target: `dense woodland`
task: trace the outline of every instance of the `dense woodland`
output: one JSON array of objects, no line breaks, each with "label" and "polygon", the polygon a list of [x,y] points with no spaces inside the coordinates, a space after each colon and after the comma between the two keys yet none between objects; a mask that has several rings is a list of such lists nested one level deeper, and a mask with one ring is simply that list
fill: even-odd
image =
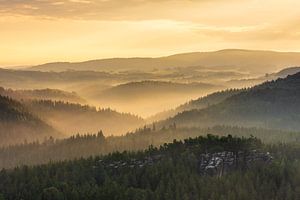
[{"label": "dense woodland", "polygon": [[300,108],[299,100],[300,98],[300,73],[297,73],[286,78],[268,82],[265,83],[246,90],[230,97],[218,104],[202,109],[196,109],[182,112],[171,118],[161,123],[162,125],[175,123],[179,126],[195,126],[204,127],[218,125],[232,125],[250,127],[263,127],[273,129],[300,130],[299,118]]},{"label": "dense woodland", "polygon": [[108,135],[120,135],[132,130],[143,125],[144,121],[142,118],[132,114],[126,113],[121,113],[111,109],[107,108],[105,109],[101,108],[97,108],[93,106],[70,103],[62,101],[42,100],[35,100],[33,101],[27,101],[23,102],[26,107],[32,112],[49,124],[67,136],[72,135],[76,133],[83,134],[88,132],[92,133],[102,130]]},{"label": "dense woodland", "polygon": [[[300,150],[299,144],[264,145],[256,138],[238,138],[230,136],[220,137],[209,135],[205,137],[198,137],[194,139],[187,139],[183,142],[179,141],[163,145],[159,148],[151,147],[147,150],[134,153],[127,152],[115,153],[102,157],[97,157],[32,167],[23,167],[10,170],[1,170],[0,175],[0,183],[1,199],[13,200],[18,199],[30,200],[41,199],[46,200],[75,199],[118,199],[122,200],[143,199],[185,200],[192,199],[207,199],[218,200],[223,199],[238,200],[242,199],[247,200],[261,200],[270,199],[291,200],[300,199],[300,164],[299,160]],[[252,166],[246,166],[243,157],[235,165],[234,170],[220,176],[212,174],[203,174],[200,167],[201,155],[215,152],[229,151],[235,155],[246,154],[252,151],[269,151],[273,158],[271,163],[253,161]],[[125,163],[132,162],[140,163],[145,159],[152,160],[132,167]]]},{"label": "dense woodland", "polygon": [[212,93],[194,100],[192,100],[179,106],[174,109],[158,113],[152,116],[147,119],[149,121],[157,121],[169,118],[174,116],[179,113],[184,111],[195,110],[203,109],[216,104],[220,103],[228,98],[241,92],[247,90],[245,89],[228,89],[221,91]]},{"label": "dense woodland", "polygon": [[[166,120],[154,122],[154,116],[146,126],[144,120],[138,116],[109,109],[101,109],[91,106],[50,99],[36,98],[30,99],[20,97],[25,94],[46,95],[54,94],[59,96],[70,95],[59,90],[23,90],[17,91],[0,89],[12,98],[0,96],[0,170],[0,200],[14,200],[18,199],[31,200],[105,199],[136,200],[152,199],[209,200],[248,200],[257,199],[291,200],[300,199],[300,129],[299,125],[300,73],[281,79],[268,82],[251,88],[226,90],[193,100],[174,109],[157,115],[157,119],[176,115]],[[147,87],[161,82],[146,81],[131,84],[141,84]],[[56,76],[62,73],[73,74],[76,78],[77,72],[64,72],[56,73],[48,72]]]},{"label": "dense woodland", "polygon": [[[76,134],[80,134],[96,132],[102,129],[107,135],[120,135],[143,125],[145,121],[140,117],[127,113],[120,113],[109,108],[103,109],[87,105],[83,105],[75,103],[71,103],[63,101],[24,99],[17,100],[10,97],[2,96],[0,94],[0,134],[1,138],[0,142],[0,146],[5,145],[21,143],[25,140],[29,142],[37,139],[41,140],[47,137],[52,136],[56,138],[61,138],[70,136]],[[16,96],[20,93],[11,92]],[[10,93],[10,90],[6,90],[6,94]],[[118,127],[114,125],[118,123]]]},{"label": "dense woodland", "polygon": [[33,138],[38,139],[42,139],[51,135],[58,138],[59,133],[46,123],[34,115],[23,105],[19,102],[7,97],[0,96],[0,113],[1,111],[0,120],[0,146],[14,143],[18,143],[22,142],[27,139]]},{"label": "dense woodland", "polygon": [[46,163],[50,161],[57,161],[68,160],[82,157],[86,158],[90,156],[104,155],[118,151],[135,151],[147,149],[151,145],[157,147],[165,143],[172,142],[174,139],[181,140],[191,137],[196,137],[202,135],[211,134],[223,136],[229,134],[241,137],[249,137],[253,136],[259,138],[265,143],[269,144],[286,143],[300,143],[300,132],[292,132],[251,128],[217,126],[212,128],[206,128],[202,129],[198,128],[176,128],[176,125],[172,125],[168,127],[160,129],[156,129],[155,124],[150,127],[146,127],[127,134],[123,136],[112,136],[104,137],[102,131],[96,134],[77,135],[66,139],[60,139],[48,138],[44,140],[21,144],[0,148],[0,168],[10,168],[23,165],[32,165]]}]

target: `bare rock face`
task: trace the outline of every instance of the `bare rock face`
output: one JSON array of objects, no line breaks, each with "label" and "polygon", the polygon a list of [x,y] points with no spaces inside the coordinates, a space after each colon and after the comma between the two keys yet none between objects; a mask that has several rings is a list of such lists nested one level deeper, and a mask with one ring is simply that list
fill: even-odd
[{"label": "bare rock face", "polygon": [[201,154],[200,157],[200,165],[199,163],[200,173],[201,173],[205,175],[216,175],[221,176],[226,173],[235,169],[240,168],[250,168],[255,165],[262,164],[262,165],[269,164],[272,160],[273,159],[269,152],[265,153],[259,152],[255,150],[254,150],[250,152],[235,152],[237,153],[226,151],[214,153]]},{"label": "bare rock face", "polygon": [[[102,160],[100,160],[98,161],[99,165],[105,166],[103,167],[106,168],[115,169],[134,168],[140,168],[153,165],[158,162],[163,158],[163,155],[155,155],[153,156],[148,156],[142,159],[137,159],[133,158],[129,160],[125,161],[118,161],[106,162]],[[95,167],[97,167],[96,165]]]},{"label": "bare rock face", "polygon": [[[239,169],[250,169],[251,167],[259,165],[264,166],[272,162],[273,159],[269,152],[265,153],[253,150],[245,152],[241,151],[237,152],[225,151],[213,153],[207,153],[196,156],[196,160],[198,164],[199,173],[203,175],[219,176],[219,177],[229,172]],[[167,159],[172,159],[165,155],[161,154],[156,155],[148,156],[139,159],[133,158],[126,160],[121,160],[109,161],[99,160],[98,164],[102,166],[106,169],[115,170],[130,169],[135,170],[133,169],[141,168],[154,165]],[[94,166],[94,168],[98,168],[100,166]]]}]

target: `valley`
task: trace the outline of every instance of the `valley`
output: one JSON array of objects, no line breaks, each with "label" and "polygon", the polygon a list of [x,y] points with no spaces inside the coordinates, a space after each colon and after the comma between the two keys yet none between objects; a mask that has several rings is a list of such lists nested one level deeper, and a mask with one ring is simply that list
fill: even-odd
[{"label": "valley", "polygon": [[[165,192],[180,186],[169,186],[179,183],[178,179],[182,179],[190,187],[196,187],[195,180],[199,186],[192,194],[212,199],[211,186],[220,183],[224,189],[232,188],[233,178],[242,185],[235,190],[238,199],[243,196],[239,192],[247,190],[241,181],[245,179],[253,185],[258,184],[252,176],[264,176],[259,184],[272,184],[274,176],[281,180],[285,175],[275,172],[271,175],[274,170],[288,170],[288,176],[282,184],[288,184],[292,188],[289,193],[294,199],[298,198],[297,185],[300,133],[299,121],[300,105],[300,67],[284,66],[298,63],[296,54],[239,50],[225,50],[211,53],[192,53],[152,59],[146,58],[95,60],[81,63],[53,63],[19,69],[0,69],[0,169],[0,199],[15,199],[18,191],[22,199],[92,199],[97,198],[112,199],[180,199],[184,197],[194,199],[187,187],[177,194]],[[281,197],[286,193],[277,194],[273,191],[286,190],[282,185],[269,187],[265,185],[269,192],[264,192],[268,198]],[[232,194],[220,188],[216,189],[221,193],[212,198],[229,198]],[[250,60],[254,56],[258,59],[263,59],[265,63],[260,65]],[[275,53],[278,57],[275,62],[282,63],[281,68],[270,59]],[[227,180],[231,180],[230,184],[222,185]],[[254,63],[258,68],[248,68]],[[261,199],[254,194],[250,198]],[[142,62],[145,69],[138,68]],[[25,178],[29,182],[25,188]],[[271,68],[262,68],[270,64]],[[203,190],[203,182],[207,183]],[[213,59],[220,59],[219,63]]]},{"label": "valley", "polygon": [[0,200],[300,200],[300,0],[241,1],[237,0],[26,0],[0,0]]}]

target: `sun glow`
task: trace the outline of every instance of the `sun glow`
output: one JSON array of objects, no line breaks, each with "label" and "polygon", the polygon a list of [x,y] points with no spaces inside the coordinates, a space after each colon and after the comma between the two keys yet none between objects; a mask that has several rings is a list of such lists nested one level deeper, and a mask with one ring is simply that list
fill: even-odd
[{"label": "sun glow", "polygon": [[[228,0],[216,1],[160,1],[146,0],[140,1],[130,0],[119,2],[115,0],[97,1],[40,1],[33,0],[29,1],[12,1],[2,0],[0,7],[0,54],[0,66],[23,65],[30,65],[53,61],[80,61],[90,59],[109,57],[154,56],[160,56],[189,51],[206,51],[230,48],[265,49],[284,51],[299,51],[299,42],[300,31],[298,10],[300,2],[295,0],[245,1]],[[278,13],[285,13],[279,16]]]}]

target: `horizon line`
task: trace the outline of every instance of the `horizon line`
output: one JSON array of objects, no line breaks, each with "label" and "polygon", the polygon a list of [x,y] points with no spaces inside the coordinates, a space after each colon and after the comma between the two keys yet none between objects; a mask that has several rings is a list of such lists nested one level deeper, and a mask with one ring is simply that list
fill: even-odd
[{"label": "horizon line", "polygon": [[174,56],[189,54],[204,53],[215,53],[225,51],[245,51],[251,52],[255,51],[262,52],[285,53],[300,53],[300,51],[284,51],[278,50],[256,49],[252,49],[232,48],[224,48],[224,49],[205,51],[191,51],[178,53],[170,54],[159,56],[142,56],[116,57],[107,57],[91,59],[88,59],[80,61],[62,61],[44,62],[40,64],[34,64],[14,65],[10,65],[2,66],[0,64],[0,68],[5,69],[24,69],[32,67],[44,65],[49,64],[67,63],[71,64],[75,64],[88,62],[95,61],[103,60],[122,59],[153,59],[166,58]]}]

